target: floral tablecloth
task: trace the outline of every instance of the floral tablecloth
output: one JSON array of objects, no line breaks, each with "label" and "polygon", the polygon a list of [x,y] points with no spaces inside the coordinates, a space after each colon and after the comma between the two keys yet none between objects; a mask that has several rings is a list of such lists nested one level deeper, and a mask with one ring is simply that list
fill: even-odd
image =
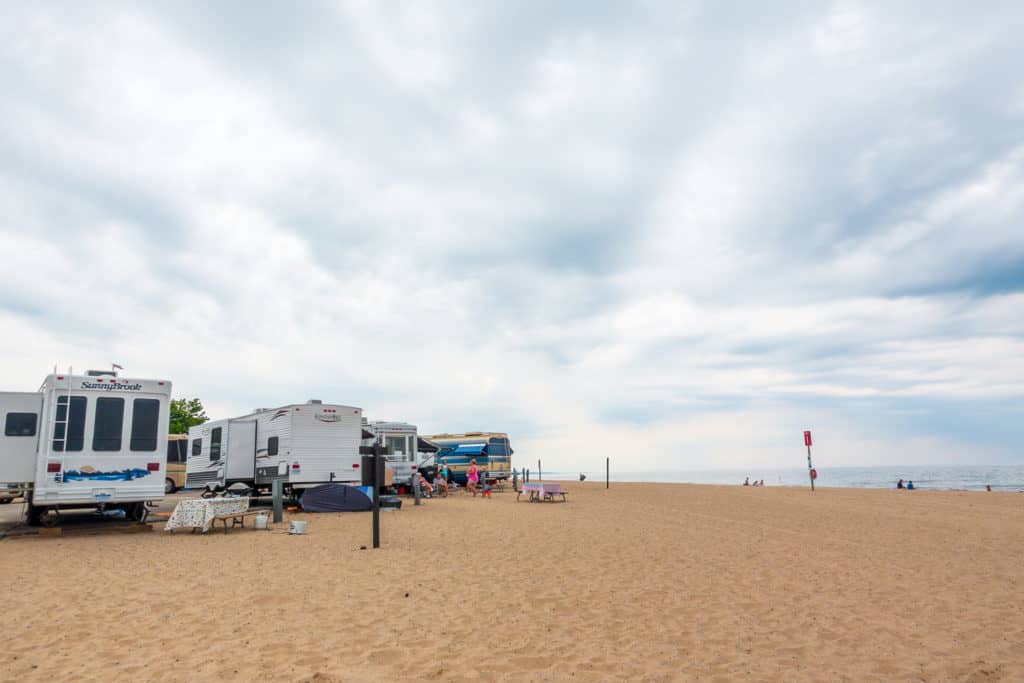
[{"label": "floral tablecloth", "polygon": [[219,515],[239,514],[248,511],[250,499],[246,497],[233,498],[189,499],[179,501],[164,528],[165,532],[183,528],[201,528],[204,533],[208,530],[214,519]]}]

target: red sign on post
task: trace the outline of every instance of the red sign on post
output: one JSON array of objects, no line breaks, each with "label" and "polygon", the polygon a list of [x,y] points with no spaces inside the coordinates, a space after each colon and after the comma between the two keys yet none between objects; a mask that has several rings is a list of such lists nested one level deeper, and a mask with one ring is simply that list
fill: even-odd
[{"label": "red sign on post", "polygon": [[811,432],[808,430],[809,431],[804,431],[804,438],[805,446],[810,447],[812,444]]}]

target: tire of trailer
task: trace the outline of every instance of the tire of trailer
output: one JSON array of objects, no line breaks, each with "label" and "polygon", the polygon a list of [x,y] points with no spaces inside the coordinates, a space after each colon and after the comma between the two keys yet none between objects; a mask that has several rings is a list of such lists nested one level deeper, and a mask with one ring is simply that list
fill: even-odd
[{"label": "tire of trailer", "polygon": [[0,504],[9,504],[14,499],[10,497],[3,497],[5,498],[0,498]]},{"label": "tire of trailer", "polygon": [[58,526],[60,522],[60,514],[58,508],[50,508],[48,509],[44,508],[40,517],[40,523],[43,527],[50,528]]},{"label": "tire of trailer", "polygon": [[133,521],[140,522],[144,521],[148,513],[144,502],[138,502],[136,503],[125,505],[126,516]]},{"label": "tire of trailer", "polygon": [[165,487],[164,491],[165,495],[173,494],[177,489],[177,488],[174,482],[171,478],[165,478]]}]

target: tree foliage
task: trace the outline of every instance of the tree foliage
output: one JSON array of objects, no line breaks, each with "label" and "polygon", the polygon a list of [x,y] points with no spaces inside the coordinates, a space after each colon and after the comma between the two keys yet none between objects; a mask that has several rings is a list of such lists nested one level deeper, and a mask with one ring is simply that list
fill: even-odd
[{"label": "tree foliage", "polygon": [[187,434],[189,427],[204,423],[209,419],[199,398],[190,399],[172,399],[170,405],[170,417],[169,434]]}]

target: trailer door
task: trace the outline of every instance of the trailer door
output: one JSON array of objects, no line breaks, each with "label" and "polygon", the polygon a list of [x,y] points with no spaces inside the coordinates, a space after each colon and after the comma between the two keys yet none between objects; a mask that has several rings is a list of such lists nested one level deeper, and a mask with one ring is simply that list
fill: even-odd
[{"label": "trailer door", "polygon": [[231,421],[228,425],[229,432],[226,476],[228,484],[237,481],[253,482],[255,477],[256,421]]},{"label": "trailer door", "polygon": [[0,394],[0,425],[3,429],[0,438],[0,485],[31,482],[35,478],[36,455],[42,427],[40,421],[42,406],[42,393],[15,393]]}]

